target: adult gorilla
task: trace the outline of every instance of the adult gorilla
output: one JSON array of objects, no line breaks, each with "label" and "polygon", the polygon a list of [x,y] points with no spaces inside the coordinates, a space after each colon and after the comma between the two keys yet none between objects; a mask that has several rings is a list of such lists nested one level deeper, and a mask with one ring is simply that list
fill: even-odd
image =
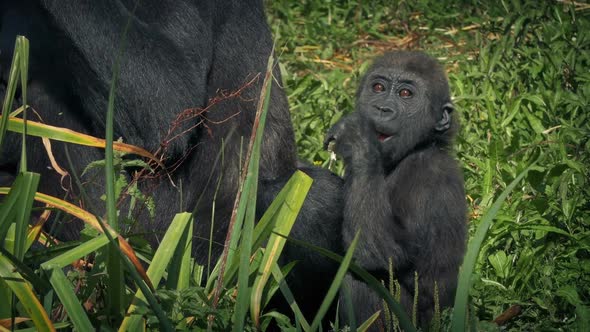
[{"label": "adult gorilla", "polygon": [[[264,72],[272,47],[272,40],[263,10],[262,0],[211,1],[153,0],[138,1],[126,0],[93,1],[5,0],[0,5],[0,65],[2,81],[0,95],[4,94],[15,37],[18,33],[27,36],[31,42],[28,102],[40,115],[45,123],[65,127],[99,137],[104,136],[104,123],[113,68],[124,26],[130,22],[120,69],[115,108],[115,137],[122,137],[124,142],[140,146],[152,151],[165,147],[168,166],[184,161],[172,174],[172,181],[182,184],[182,193],[167,180],[161,181],[153,191],[156,203],[156,218],[153,224],[143,225],[150,233],[162,233],[176,212],[197,209],[195,253],[200,263],[206,262],[213,196],[215,200],[214,258],[221,252],[238,184],[241,142],[249,138],[262,82],[256,75]],[[294,136],[286,97],[280,86],[274,83],[264,136],[260,168],[259,211],[263,210],[297,168]],[[339,178],[321,170],[306,168],[316,180],[291,235],[340,252],[340,239],[330,237],[339,226],[341,206]],[[63,197],[64,191],[59,188],[59,176],[47,167],[51,165],[39,140],[35,139],[28,147],[30,169],[42,174],[39,191]],[[326,261],[309,256],[304,250],[287,247],[286,260],[303,260],[293,273],[310,273],[333,268]],[[0,163],[4,175],[16,172],[20,147],[18,135],[12,135],[4,149]],[[79,174],[91,161],[105,158],[102,150],[70,146],[70,153],[75,156],[72,172]],[[62,144],[55,142],[53,148],[56,159],[66,166]],[[305,292],[311,295],[322,295],[323,284],[320,280]],[[101,169],[83,178],[88,182],[102,183]],[[79,227],[67,227],[61,238],[72,238],[78,235]],[[102,190],[95,185],[87,186],[96,204]],[[223,164],[215,166],[214,162],[220,151],[223,139],[225,146]],[[199,112],[184,112],[185,118],[178,115],[189,108]],[[312,273],[317,276],[331,277],[329,273]],[[278,69],[273,75],[280,81]],[[203,199],[195,206],[202,193]]]}]

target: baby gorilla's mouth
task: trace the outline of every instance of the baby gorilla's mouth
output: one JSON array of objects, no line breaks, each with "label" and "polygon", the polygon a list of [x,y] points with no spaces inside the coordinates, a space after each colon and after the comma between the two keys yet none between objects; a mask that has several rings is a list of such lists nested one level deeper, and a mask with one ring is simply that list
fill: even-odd
[{"label": "baby gorilla's mouth", "polygon": [[389,135],[377,132],[379,133],[377,133],[378,135],[378,140],[381,142],[385,142],[392,138],[392,135]]}]

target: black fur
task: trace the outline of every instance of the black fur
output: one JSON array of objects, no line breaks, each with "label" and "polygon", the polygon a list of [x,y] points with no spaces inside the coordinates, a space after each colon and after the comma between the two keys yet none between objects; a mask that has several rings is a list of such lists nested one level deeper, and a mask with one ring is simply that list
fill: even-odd
[{"label": "black fur", "polygon": [[[465,251],[466,235],[466,206],[463,180],[459,165],[451,154],[451,142],[458,125],[451,101],[449,87],[443,70],[435,60],[420,52],[394,52],[377,58],[363,78],[358,89],[356,112],[344,118],[329,130],[326,142],[335,141],[335,151],[344,158],[345,167],[343,241],[346,248],[358,230],[362,231],[355,255],[356,263],[388,283],[388,259],[392,258],[395,275],[402,287],[402,302],[408,313],[412,312],[415,271],[419,277],[418,315],[422,326],[430,322],[434,307],[434,283],[437,282],[441,307],[452,305],[458,271]],[[382,307],[382,301],[361,282],[349,276],[346,280],[351,288],[357,321],[363,322]]]},{"label": "black fur", "polygon": [[[199,263],[207,263],[213,197],[216,196],[213,260],[221,253],[237,189],[239,174],[240,152],[247,148],[264,74],[273,43],[260,0],[198,1],[168,0],[146,0],[137,2],[132,0],[77,1],[37,0],[3,0],[0,5],[0,94],[3,98],[16,35],[21,34],[29,38],[31,42],[28,104],[39,113],[45,123],[68,128],[99,137],[104,137],[106,111],[113,68],[125,26],[130,22],[121,64],[115,104],[115,137],[153,152],[162,146],[166,146],[165,163],[172,171],[171,178],[177,184],[182,183],[182,192],[171,184],[167,177],[143,183],[143,188],[152,191],[156,204],[156,219],[150,223],[143,213],[140,228],[151,234],[154,245],[168,226],[174,214],[181,211],[196,211],[194,253]],[[276,82],[280,82],[279,70],[275,70],[269,111],[264,135],[260,167],[259,214],[263,211],[297,168],[294,135],[285,94]],[[322,169],[307,167],[303,169],[316,180],[291,235],[295,237],[338,252],[341,245],[333,230],[340,227],[342,206],[341,179]],[[314,308],[321,290],[325,291],[335,266],[305,250],[286,246],[284,261],[301,260],[292,273],[295,277],[307,274],[320,277],[309,291],[304,287],[295,290],[305,308],[305,301]],[[31,138],[28,152],[30,169],[42,174],[39,191],[60,197],[67,195],[60,187],[58,174],[48,169],[49,161],[39,139]],[[69,145],[74,165],[69,170],[62,143],[52,142],[56,160],[71,173],[79,174],[91,161],[105,158],[103,150]],[[4,147],[0,161],[2,185],[9,185],[19,160],[20,137],[12,134]],[[192,127],[197,127],[167,142],[168,128],[185,109],[206,109],[206,112],[179,126],[174,133],[178,134]],[[91,183],[87,188],[94,206],[101,206],[103,170],[95,170],[82,179]],[[62,239],[78,238],[80,223],[71,223],[58,234]],[[224,163],[215,166],[214,161],[220,153],[222,139],[225,140]],[[225,98],[226,94],[240,90],[239,96]],[[183,159],[179,168],[171,167]]]}]

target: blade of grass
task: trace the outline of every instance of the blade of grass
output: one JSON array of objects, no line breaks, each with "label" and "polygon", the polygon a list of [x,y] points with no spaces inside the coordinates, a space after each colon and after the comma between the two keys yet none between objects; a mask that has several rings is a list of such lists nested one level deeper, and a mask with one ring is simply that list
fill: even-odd
[{"label": "blade of grass", "polygon": [[[263,291],[271,273],[271,268],[277,261],[284,247],[286,241],[283,236],[288,236],[306,197],[313,181],[310,177],[299,171],[293,175],[298,179],[295,189],[293,187],[294,194],[287,196],[286,200],[278,214],[276,223],[273,232],[268,241],[257,277],[254,282],[250,304],[252,319],[258,327],[260,323],[261,300]],[[277,233],[283,235],[278,237]]]},{"label": "blade of grass", "polygon": [[[361,279],[386,302],[390,309],[399,319],[399,325],[405,332],[412,332],[416,331],[415,327],[412,325],[410,320],[401,304],[392,297],[388,289],[383,286],[380,281],[375,278],[368,272],[354,263],[350,263],[349,270]],[[337,262],[341,263],[344,259],[342,257],[326,249],[307,243],[307,242],[288,237],[287,239],[290,243],[313,250],[318,253]]]},{"label": "blade of grass", "polygon": [[[225,140],[222,139],[220,152],[217,157],[213,166],[205,187],[207,186],[212,176],[213,171],[217,166],[217,161],[221,158],[221,165],[217,183],[215,191],[213,197],[211,208],[211,219],[210,226],[209,243],[207,261],[207,276],[210,276],[211,270],[210,272],[212,256],[214,239],[215,216],[217,196],[223,179],[224,159],[225,144]],[[196,205],[195,210],[198,208],[201,196]],[[203,195],[204,191],[203,192],[201,195]]]},{"label": "blade of grass", "polygon": [[[270,98],[270,92],[272,72],[273,56],[271,51],[268,62],[266,74],[263,84],[250,139],[248,151],[246,155],[245,165],[240,182],[240,186],[234,204],[223,251],[220,260],[220,266],[213,295],[213,308],[216,308],[220,297],[224,282],[226,264],[233,261],[232,258],[234,252],[237,248],[237,243],[246,208],[246,203],[241,200],[242,193],[248,194],[253,181],[248,179],[251,175],[253,170],[250,166],[250,160],[252,157],[257,141],[259,146],[262,139],[262,133],[266,117],[266,112]],[[259,126],[263,126],[258,134]],[[257,166],[256,168],[256,183],[257,181]],[[254,157],[259,159],[259,156]]]},{"label": "blade of grass", "polygon": [[295,316],[296,321],[300,324],[302,329],[307,332],[311,330],[309,323],[308,323],[295,300],[293,295],[285,280],[285,278],[281,270],[277,264],[274,264],[272,268],[272,273],[275,280],[279,283],[279,287],[282,293],[290,307]]},{"label": "blade of grass", "polygon": [[359,232],[357,232],[340,265],[329,289],[311,325],[311,331],[315,331],[320,327],[321,323],[331,304],[337,294],[343,279],[345,276],[351,263],[354,251],[358,242]]},{"label": "blade of grass", "polygon": [[[279,218],[279,212],[282,208],[283,204],[286,204],[287,199],[292,196],[298,194],[295,190],[298,186],[298,181],[301,181],[302,172],[296,171],[272,202],[254,229],[254,237],[253,248],[257,248],[261,246],[263,242],[269,238],[275,223]],[[228,287],[229,284],[237,271],[237,265],[228,264],[225,276],[224,287]],[[218,261],[207,282],[206,289],[209,294],[212,290],[213,284],[220,268],[220,261]]]},{"label": "blade of grass", "polygon": [[350,287],[346,284],[343,284],[341,290],[343,294],[343,301],[344,303],[341,302],[340,304],[345,306],[346,307],[342,310],[346,310],[348,321],[349,326],[352,332],[357,330],[356,316],[355,318],[354,308],[352,300],[352,296]]},{"label": "blade of grass", "polygon": [[31,215],[31,211],[35,194],[37,189],[40,177],[39,174],[28,172],[18,174],[17,183],[20,189],[18,202],[15,207],[17,212],[15,223],[15,241],[14,254],[21,262],[24,257],[27,240],[27,231]]},{"label": "blade of grass", "polygon": [[[165,270],[174,254],[179,248],[184,252],[185,246],[179,246],[181,239],[187,235],[189,229],[188,225],[192,224],[192,213],[182,213],[176,215],[164,236],[152,260],[147,272],[150,280],[157,285],[160,281],[164,274]],[[136,331],[140,329],[140,324],[142,320],[142,316],[133,314],[139,306],[145,305],[146,297],[142,291],[138,290],[132,303],[129,307],[125,318],[120,326],[119,331]]]},{"label": "blade of grass", "polygon": [[22,134],[22,140],[20,170],[22,172],[26,172],[27,170],[26,142],[27,126],[27,112],[26,108],[27,102],[27,90],[28,70],[29,48],[29,40],[22,36],[18,36],[17,39],[17,43],[20,42],[20,55],[19,60],[21,88],[21,92],[22,104],[25,109],[23,113],[23,120],[25,125],[24,130]]},{"label": "blade of grass", "polygon": [[466,331],[467,327],[468,307],[468,302],[469,292],[471,285],[471,277],[473,273],[482,243],[485,239],[487,232],[505,200],[512,191],[534,165],[539,161],[540,157],[533,162],[510,183],[482,218],[479,226],[474,236],[468,245],[468,249],[462,266],[459,275],[458,286],[456,292],[451,325],[453,331]]},{"label": "blade of grass", "polygon": [[45,270],[49,270],[55,268],[61,269],[71,264],[72,262],[98,250],[106,245],[109,241],[107,237],[103,233],[97,237],[82,243],[76,247],[41,264],[41,267]]},{"label": "blade of grass", "polygon": [[[5,285],[12,290],[20,302],[20,303],[33,321],[36,328],[40,331],[56,331],[44,308],[38,299],[30,284],[18,273],[8,258],[0,253],[0,288],[3,288]],[[5,304],[9,303],[6,299],[0,299],[3,301],[2,307],[10,307]]]},{"label": "blade of grass", "polygon": [[238,246],[242,225],[246,211],[246,204],[240,204],[242,193],[243,192],[249,193],[250,180],[245,182],[245,173],[240,181],[240,185],[232,212],[232,216],[229,224],[223,251],[221,257],[216,265],[212,274],[216,274],[215,284],[211,283],[213,290],[212,298],[213,298],[212,304],[213,308],[216,308],[220,298],[224,283],[224,280],[228,279],[226,275],[226,270],[229,261],[230,267],[234,261],[233,257],[236,252],[239,252]]},{"label": "blade of grass", "polygon": [[[24,172],[17,175],[14,183],[15,189],[10,191],[6,204],[2,204],[0,224],[0,232],[2,235],[2,247],[9,253],[13,255],[15,261],[22,262],[27,248],[27,231],[33,202],[32,198],[34,195],[39,182],[39,175],[31,172]],[[13,296],[11,291],[7,288],[3,287],[0,291],[0,299],[1,303],[12,303]],[[0,311],[3,317],[12,316],[11,309],[12,305],[5,305]]]},{"label": "blade of grass", "polygon": [[[126,43],[127,33],[131,25],[132,17],[130,16],[127,20],[119,42],[118,51],[115,59],[109,93],[105,124],[106,129],[105,136],[105,169],[107,222],[115,231],[119,230],[118,216],[117,216],[115,180],[116,177],[114,163],[113,137],[114,133],[114,107],[116,92],[116,87],[120,71],[120,65]],[[107,248],[107,270],[109,281],[110,289],[107,295],[107,308],[113,316],[119,318],[124,311],[125,307],[124,300],[125,290],[123,268],[118,254],[119,246],[117,239]],[[132,12],[136,12],[134,7]]]},{"label": "blade of grass", "polygon": [[46,271],[49,276],[50,282],[59,298],[75,328],[79,331],[93,331],[94,329],[91,323],[75,293],[72,284],[66,277],[61,269],[62,268],[47,268]]},{"label": "blade of grass", "polygon": [[7,194],[7,196],[2,203],[0,207],[0,246],[6,247],[5,242],[7,238],[7,234],[12,224],[14,219],[14,215],[17,210],[17,202],[19,202],[21,190],[22,186],[18,184],[22,181],[22,177],[17,176],[13,185],[12,188],[4,188],[5,190],[4,194]]},{"label": "blade of grass", "polygon": [[[43,203],[67,213],[83,221],[100,232],[104,231],[96,216],[70,203],[48,195],[36,192],[34,197],[35,201]],[[119,243],[123,252],[129,259],[135,268],[149,287],[153,289],[152,284],[147,276],[145,270],[141,264],[134,251],[126,240],[119,235],[111,228],[107,225],[105,225],[107,230],[119,238]],[[5,195],[11,193],[11,188],[4,187],[0,187],[0,195]],[[0,231],[1,231],[4,224],[0,222]],[[4,210],[3,208],[0,212],[0,216]]]},{"label": "blade of grass", "polygon": [[249,260],[252,249],[252,241],[255,221],[259,163],[262,141],[271,94],[272,80],[272,71],[274,60],[272,51],[268,59],[266,74],[263,82],[255,120],[253,127],[250,147],[246,162],[248,171],[246,176],[247,192],[248,198],[244,201],[240,200],[240,205],[247,204],[246,214],[242,233],[240,259],[240,265],[238,273],[238,291],[234,316],[234,322],[233,331],[238,332],[243,331],[245,318],[249,307],[250,289],[248,284],[249,278]]},{"label": "blade of grass", "polygon": [[182,290],[188,288],[190,279],[191,269],[192,244],[193,228],[194,224],[191,219],[188,224],[180,239],[179,240],[169,265],[168,271],[168,275],[166,284],[168,289]]},{"label": "blade of grass", "polygon": [[[27,120],[27,136],[43,137],[58,141],[91,147],[106,148],[106,140],[81,133],[65,128],[53,126],[33,121]],[[163,166],[161,162],[151,153],[139,147],[119,142],[113,142],[113,149],[120,152],[131,153],[147,158]],[[25,128],[23,119],[12,117],[6,117],[2,116],[1,121],[7,120],[7,130],[18,133],[24,133]]]},{"label": "blade of grass", "polygon": [[379,311],[372,315],[372,316],[359,326],[357,331],[360,332],[364,332],[368,330],[377,319],[379,317],[380,311]]},{"label": "blade of grass", "polygon": [[17,36],[15,43],[15,47],[14,51],[7,84],[3,103],[2,112],[2,119],[0,119],[0,152],[3,145],[5,135],[8,123],[8,115],[11,111],[13,102],[15,95],[17,87],[17,78],[19,74],[20,70],[20,57],[22,56],[21,51],[22,39],[27,39],[21,36]]},{"label": "blade of grass", "polygon": [[[7,116],[0,118],[0,152],[1,154],[8,123],[8,114],[10,114],[17,86],[17,80],[20,70],[21,45],[23,40],[18,35],[15,42],[11,65],[3,101],[2,106],[2,114]],[[7,245],[6,236],[11,226],[14,212],[13,208],[16,204],[20,195],[20,187],[16,187],[4,201],[0,213],[0,246],[4,247]],[[9,305],[0,306],[0,317],[12,317],[13,299],[13,295],[8,286],[4,281],[0,279],[0,299],[1,303],[5,303]],[[11,249],[14,253],[14,241]]]},{"label": "blade of grass", "polygon": [[255,182],[251,185],[247,199],[240,202],[247,204],[246,214],[244,224],[241,235],[241,239],[238,274],[238,282],[236,302],[233,323],[233,327],[232,331],[236,332],[240,332],[244,330],[245,319],[248,311],[251,288],[249,287],[250,265],[250,254],[252,250],[252,241],[255,218],[256,195],[257,189],[257,173],[258,167],[259,150],[254,152],[258,154],[253,156],[254,161],[250,164],[253,165],[254,176],[247,179]]},{"label": "blade of grass", "polygon": [[[268,282],[268,286],[264,286],[269,290],[265,293],[265,297],[263,301],[263,305],[267,305],[274,296],[280,289],[279,283],[274,277]],[[297,264],[297,261],[293,261],[288,263],[281,267],[280,266],[280,270],[283,276],[288,275]],[[272,271],[274,267],[271,270],[271,275],[273,275]]]}]

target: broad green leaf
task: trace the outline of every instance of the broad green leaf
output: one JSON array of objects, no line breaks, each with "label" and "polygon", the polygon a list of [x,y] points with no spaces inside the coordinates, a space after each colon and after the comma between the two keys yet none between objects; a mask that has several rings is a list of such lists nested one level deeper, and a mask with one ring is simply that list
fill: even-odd
[{"label": "broad green leaf", "polygon": [[[192,243],[194,222],[190,219],[186,228],[179,239],[169,265],[166,283],[168,289],[182,290],[188,288],[190,284],[191,271]],[[170,232],[170,226],[167,231]]]},{"label": "broad green leaf", "polygon": [[544,126],[542,124],[541,120],[536,116],[535,116],[530,108],[524,110],[524,113],[530,125],[536,133],[540,134],[544,132],[545,130]]},{"label": "broad green leaf", "polygon": [[504,251],[501,250],[489,256],[488,259],[494,268],[498,277],[502,278],[506,278],[510,272],[511,260],[512,256],[507,256]]},{"label": "broad green leaf", "polygon": [[286,200],[275,217],[276,219],[275,226],[266,246],[262,262],[253,286],[250,305],[252,318],[254,322],[258,325],[261,306],[262,293],[269,278],[272,272],[272,267],[277,261],[284,247],[286,241],[285,237],[288,236],[307,195],[313,181],[310,177],[299,171],[292,176],[296,179],[295,186],[291,190]]},{"label": "broad green leaf", "polygon": [[66,277],[62,269],[57,267],[53,268],[46,265],[44,269],[49,276],[50,283],[52,284],[54,290],[59,298],[75,328],[79,331],[93,331],[94,329],[85,311],[77,297],[74,291],[73,285],[71,283]]},{"label": "broad green leaf", "polygon": [[[38,137],[44,137],[53,140],[91,147],[106,148],[106,140],[81,133],[65,128],[53,126],[33,121],[27,120],[27,135]],[[119,142],[113,142],[113,149],[120,152],[131,153],[147,158],[162,165],[160,161],[151,153],[139,147]],[[24,133],[24,120],[14,117],[9,117],[7,121],[7,126],[8,130],[19,133]],[[4,122],[4,115],[0,120]]]},{"label": "broad green leaf", "polygon": [[[147,274],[150,280],[156,285],[160,282],[171,259],[176,251],[181,240],[188,233],[189,225],[192,221],[192,217],[190,213],[182,213],[176,215],[164,236],[156,252],[148,269]],[[127,314],[118,331],[137,331],[142,325],[142,316],[134,314],[138,307],[146,305],[146,299],[144,293],[138,290],[132,303],[127,310]]]},{"label": "broad green leaf", "polygon": [[[37,329],[41,331],[56,331],[47,313],[38,299],[32,287],[16,270],[7,257],[0,253],[0,288],[8,287],[16,296],[27,313],[33,321]],[[12,302],[11,298],[0,298],[3,307],[9,307]]]},{"label": "broad green leaf", "polygon": [[[67,213],[81,220],[101,232],[103,232],[101,225],[97,222],[97,217],[86,211],[70,203],[55,197],[37,192],[34,197],[35,201],[43,203]],[[127,241],[111,229],[108,225],[104,225],[111,234],[118,237],[119,244],[123,253],[127,256],[144,280],[151,288],[151,283],[141,263],[137,257],[134,250],[131,247]],[[5,195],[10,192],[10,188],[0,187],[0,195]]]},{"label": "broad green leaf", "polygon": [[34,196],[38,186],[40,178],[39,174],[29,172],[19,173],[15,182],[15,185],[19,187],[19,197],[15,207],[16,211],[15,220],[15,236],[14,255],[21,261],[24,257],[27,244],[27,231],[30,219]]}]

